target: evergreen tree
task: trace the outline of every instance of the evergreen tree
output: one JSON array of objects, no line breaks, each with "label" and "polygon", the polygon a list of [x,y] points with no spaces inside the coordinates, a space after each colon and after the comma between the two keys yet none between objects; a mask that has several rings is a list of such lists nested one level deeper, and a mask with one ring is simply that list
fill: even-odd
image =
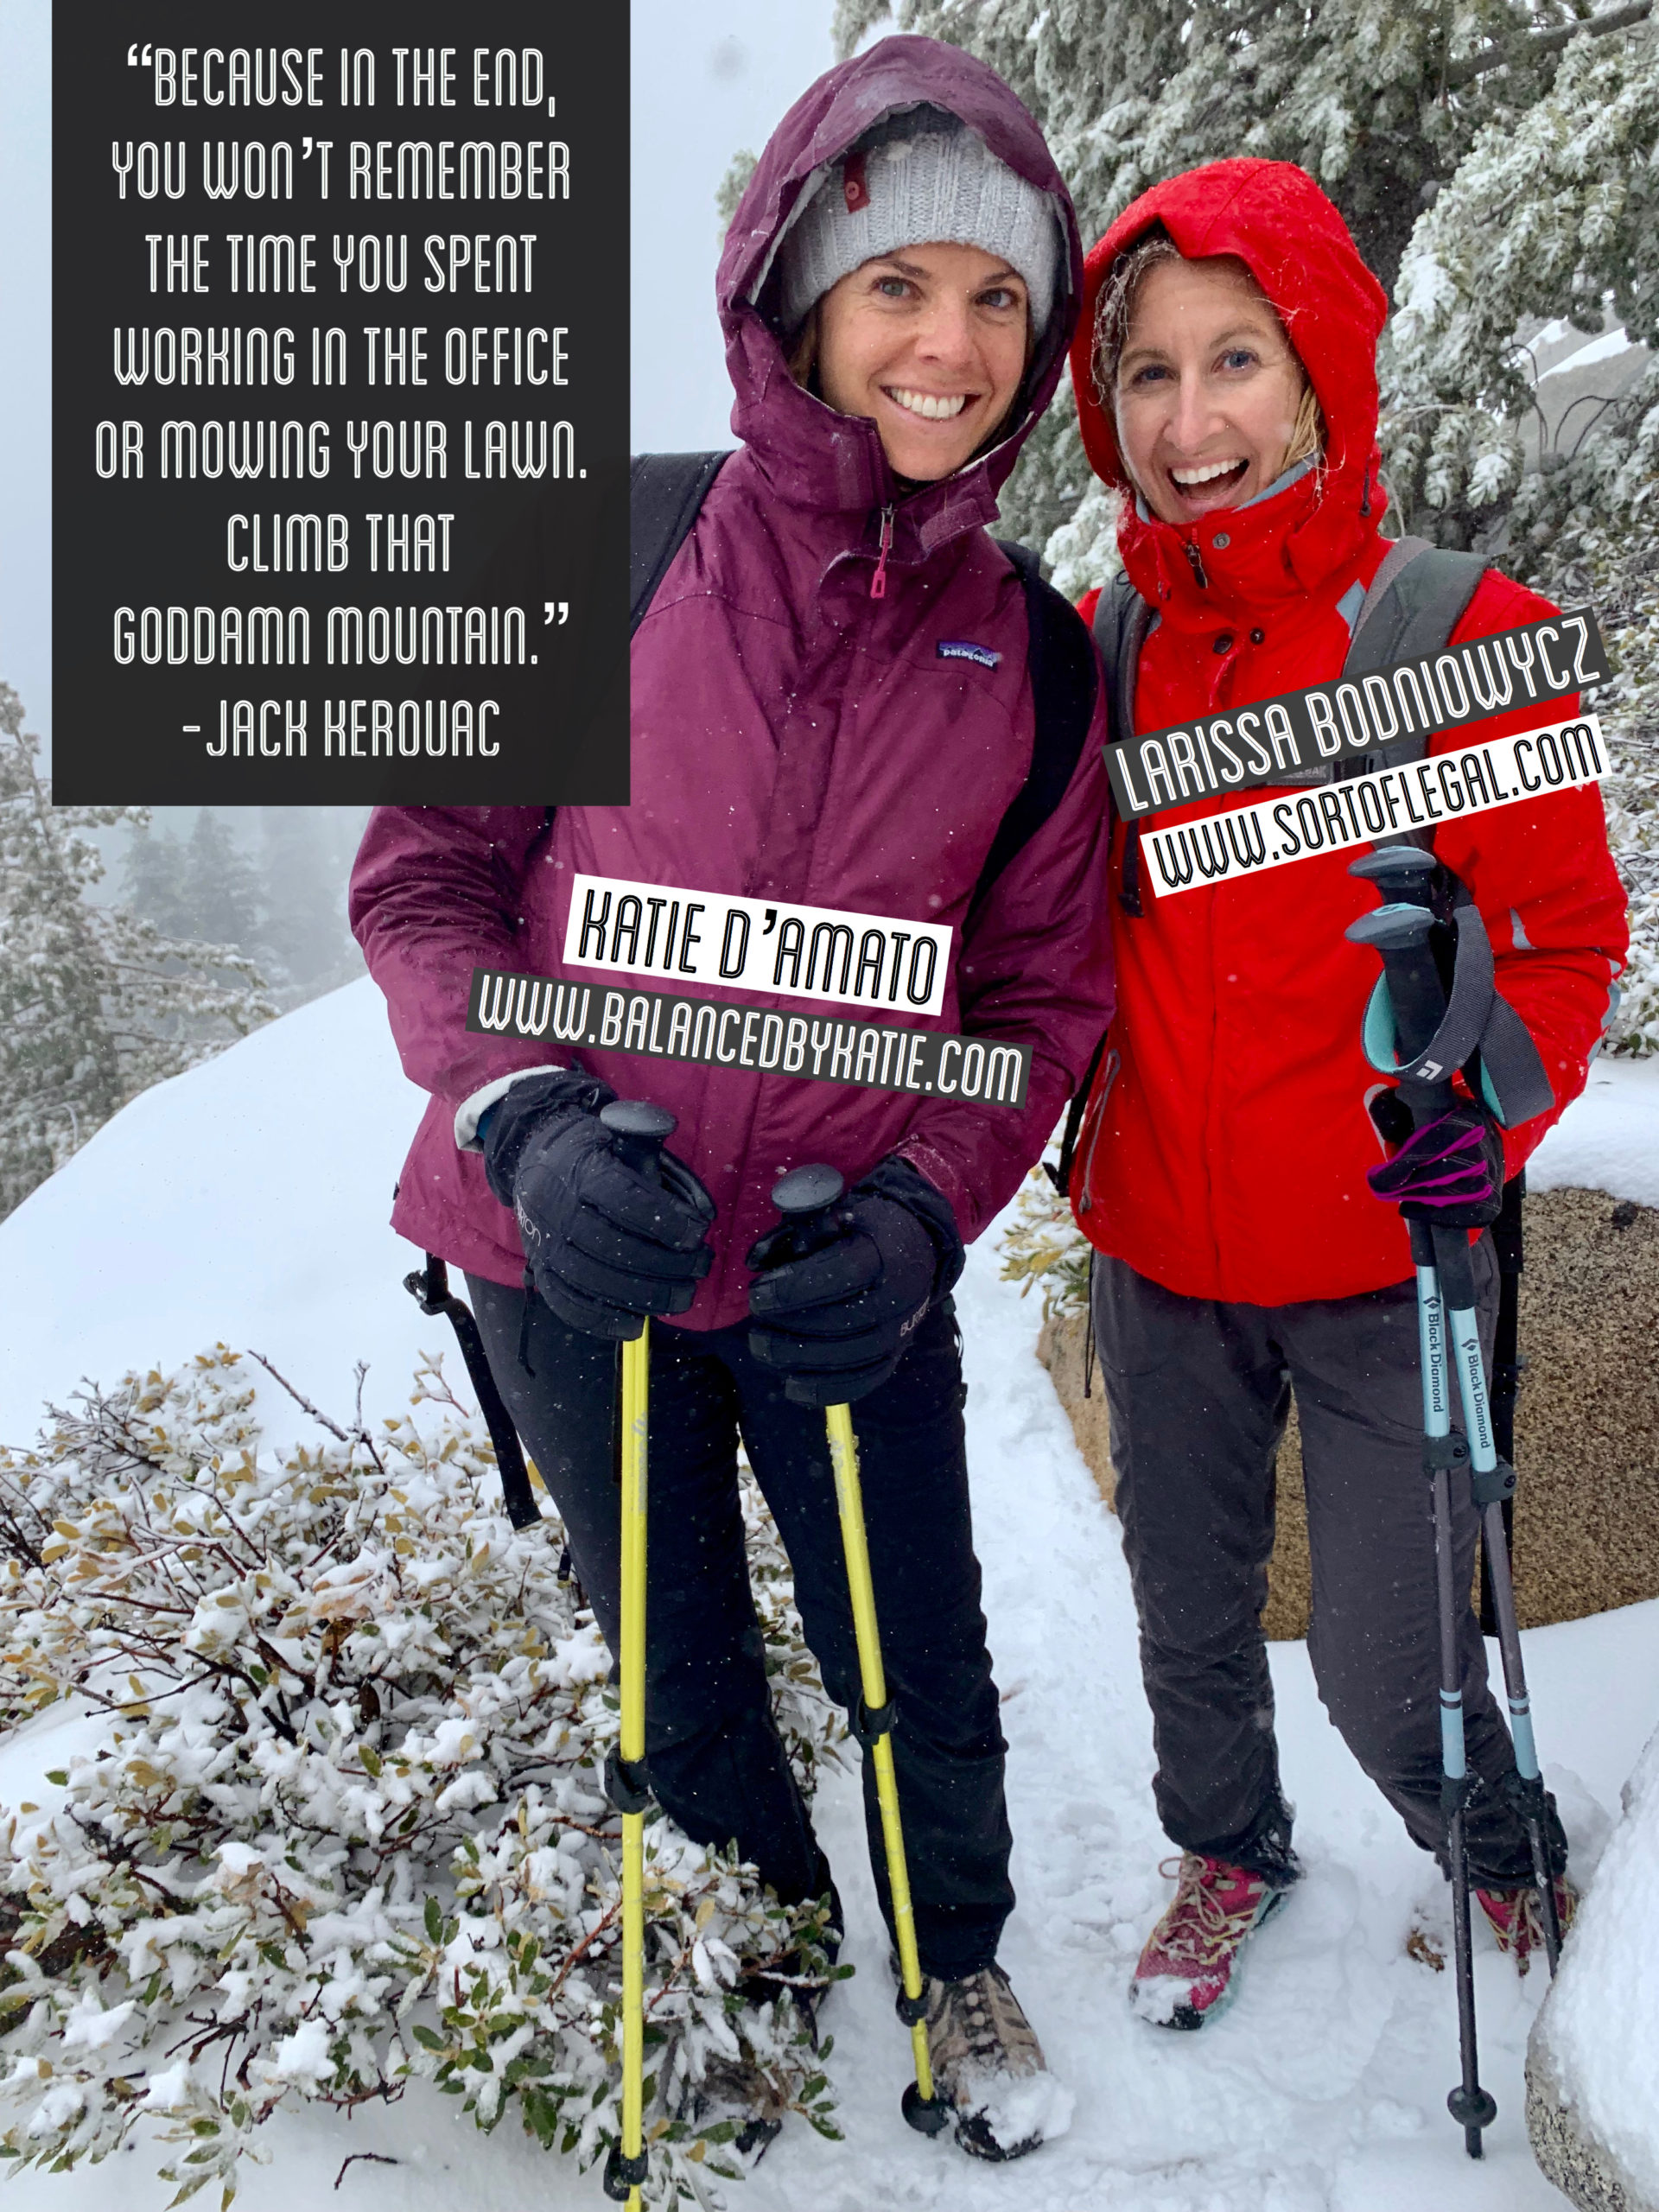
[{"label": "evergreen tree", "polygon": [[264,892],[262,956],[276,976],[283,1005],[293,1006],[353,979],[363,972],[362,959],[346,924],[346,895],[351,864],[368,810],[359,807],[299,808],[267,807],[260,810],[260,853]]},{"label": "evergreen tree", "polygon": [[183,904],[188,925],[175,933],[196,942],[231,946],[251,953],[262,935],[261,891],[255,868],[232,838],[221,814],[205,807],[199,813],[184,855]]},{"label": "evergreen tree", "polygon": [[194,1065],[268,1017],[272,1010],[250,963],[222,947],[197,948],[165,937],[124,906],[95,906],[83,895],[103,874],[103,862],[90,832],[121,823],[145,823],[142,808],[54,807],[35,760],[39,741],[23,731],[21,702],[10,688],[0,683],[0,1216],[14,1208],[125,1102],[148,1085]]},{"label": "evergreen tree", "polygon": [[182,844],[173,830],[147,818],[135,824],[123,856],[120,874],[121,901],[137,917],[153,924],[162,935],[188,938],[192,931],[184,888],[185,872]]}]

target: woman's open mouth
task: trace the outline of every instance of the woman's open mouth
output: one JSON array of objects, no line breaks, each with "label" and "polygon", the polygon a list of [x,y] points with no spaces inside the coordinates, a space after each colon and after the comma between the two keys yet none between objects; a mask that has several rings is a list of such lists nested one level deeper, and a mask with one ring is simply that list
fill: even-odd
[{"label": "woman's open mouth", "polygon": [[1248,475],[1250,465],[1249,458],[1228,457],[1186,467],[1166,468],[1166,474],[1182,505],[1190,512],[1198,512],[1230,505]]}]

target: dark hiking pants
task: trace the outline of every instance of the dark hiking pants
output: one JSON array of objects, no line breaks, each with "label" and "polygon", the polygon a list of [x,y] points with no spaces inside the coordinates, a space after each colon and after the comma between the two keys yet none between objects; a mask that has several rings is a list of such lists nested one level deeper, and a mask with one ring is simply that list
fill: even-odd
[{"label": "dark hiking pants", "polygon": [[[855,1711],[860,1678],[823,1414],[786,1401],[780,1379],[753,1360],[745,1326],[698,1332],[653,1323],[650,1344],[646,1761],[657,1800],[694,1840],[737,1846],[785,1902],[825,1892],[830,1874],[776,1727],[749,1580],[737,1475],[740,1436],[793,1566],[797,1605],[830,1698]],[[890,1698],[897,1710],[893,1741],[922,1969],[956,1980],[990,1964],[1012,1904],[1002,1738],[972,1539],[962,1409],[963,1382],[949,1306],[931,1313],[892,1378],[854,1407],[875,1598]],[[578,1573],[614,1652],[620,1586],[620,1495],[615,1474],[616,1346],[566,1329],[538,1298],[529,1300],[525,1369],[518,1358],[525,1294],[469,1276],[471,1297],[495,1377],[520,1433],[564,1521]],[[862,1771],[870,1853],[884,1916],[892,1923],[872,1762]]]},{"label": "dark hiking pants", "polygon": [[[1308,1649],[1321,1700],[1356,1758],[1402,1815],[1414,1840],[1445,1860],[1439,1714],[1439,1640],[1431,1486],[1422,1465],[1422,1407],[1414,1282],[1344,1299],[1266,1307],[1191,1299],[1169,1292],[1114,1258],[1096,1261],[1092,1311],[1109,1405],[1116,1500],[1139,1616],[1144,1682],[1154,1719],[1156,1804],[1166,1833],[1178,1846],[1285,1878],[1294,1869],[1277,1767],[1271,1683],[1260,1621],[1274,1535],[1274,1463],[1294,1388],[1300,1424],[1313,1584]],[[1470,1866],[1478,1883],[1511,1885],[1531,1878],[1528,1840],[1505,1783],[1514,1772],[1513,1746],[1488,1684],[1484,1643],[1466,1598],[1460,1624],[1467,1760],[1477,1782],[1466,1819]],[[1466,1472],[1452,1472],[1456,1588],[1470,1592],[1478,1528]],[[1472,1254],[1484,1345],[1490,1363],[1497,1273],[1489,1237]],[[1565,1851],[1552,1808],[1552,1850]]]}]

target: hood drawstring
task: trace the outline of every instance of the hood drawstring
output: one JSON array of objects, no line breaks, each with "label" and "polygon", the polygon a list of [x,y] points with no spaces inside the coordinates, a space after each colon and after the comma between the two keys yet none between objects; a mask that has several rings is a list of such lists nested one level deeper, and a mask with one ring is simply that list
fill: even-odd
[{"label": "hood drawstring", "polygon": [[887,563],[892,545],[894,507],[890,504],[882,508],[878,560],[872,579],[869,595],[874,599],[882,599],[887,594]]},{"label": "hood drawstring", "polygon": [[1363,475],[1360,511],[1361,516],[1369,518],[1371,512],[1370,494],[1372,478],[1372,462],[1368,460]]},{"label": "hood drawstring", "polygon": [[1188,541],[1184,544],[1186,557],[1193,571],[1198,586],[1202,589],[1208,589],[1208,581],[1198,545],[1193,542]]}]

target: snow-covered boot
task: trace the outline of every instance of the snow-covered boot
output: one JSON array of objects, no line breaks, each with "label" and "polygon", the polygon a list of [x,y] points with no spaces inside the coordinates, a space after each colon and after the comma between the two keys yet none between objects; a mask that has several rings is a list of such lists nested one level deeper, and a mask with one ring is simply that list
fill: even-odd
[{"label": "snow-covered boot", "polygon": [[[1513,1957],[1520,1974],[1528,1973],[1534,1950],[1541,1953],[1546,1949],[1542,1916],[1536,1888],[1529,1885],[1522,1888],[1500,1890],[1477,1888],[1473,1892],[1503,1953]],[[1565,1874],[1554,1879],[1554,1895],[1560,1933],[1564,1940],[1572,1922],[1578,1901],[1578,1891]]]},{"label": "snow-covered boot", "polygon": [[1237,1955],[1243,1942],[1281,1904],[1286,1891],[1259,1873],[1214,1858],[1185,1852],[1178,1861],[1165,1861],[1160,1870],[1167,1877],[1172,1866],[1179,1866],[1177,1895],[1155,1927],[1141,1955],[1130,1991],[1131,2006],[1139,2016],[1158,2025],[1196,2031],[1223,2009],[1235,1993]]},{"label": "snow-covered boot", "polygon": [[1073,2099],[1048,2071],[1041,2047],[1001,1967],[995,1964],[957,1981],[924,1978],[925,2024],[935,2092],[955,2110],[957,2141],[971,2156],[1003,2162],[1026,2155],[1069,2126]]}]

